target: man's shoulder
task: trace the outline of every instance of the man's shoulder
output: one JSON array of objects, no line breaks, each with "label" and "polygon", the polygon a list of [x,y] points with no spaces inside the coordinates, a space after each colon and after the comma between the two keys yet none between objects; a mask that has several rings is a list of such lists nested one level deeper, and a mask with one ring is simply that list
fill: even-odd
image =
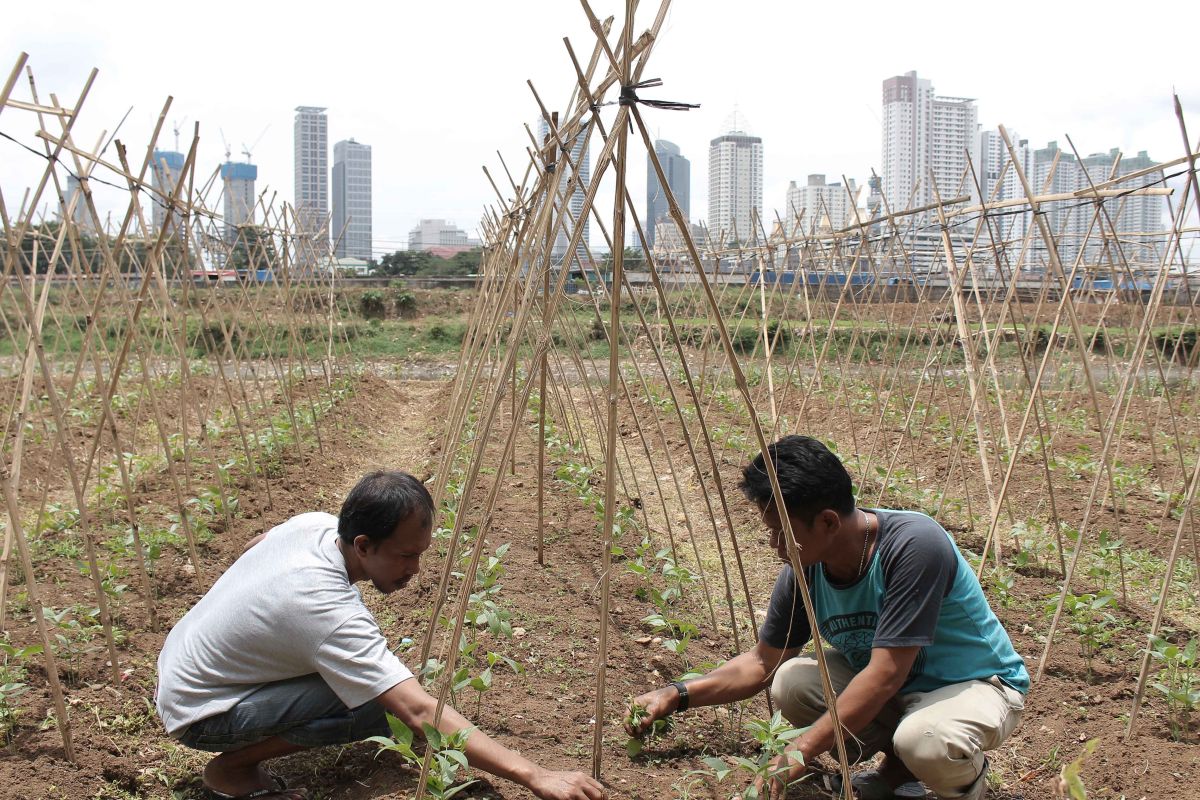
[{"label": "man's shoulder", "polygon": [[882,547],[889,541],[893,546],[905,544],[914,541],[932,541],[938,545],[943,541],[953,545],[952,538],[943,526],[929,515],[916,511],[884,509],[877,509],[873,511],[879,520],[880,542]]},{"label": "man's shoulder", "polygon": [[879,509],[875,511],[880,520],[879,551],[885,565],[916,560],[931,566],[934,562],[949,566],[957,563],[958,555],[957,546],[945,528],[930,516],[920,512]]},{"label": "man's shoulder", "polygon": [[274,535],[278,533],[287,533],[299,531],[312,531],[317,532],[329,530],[336,530],[338,525],[338,517],[326,512],[314,511],[299,514],[291,517],[271,530],[268,535]]}]

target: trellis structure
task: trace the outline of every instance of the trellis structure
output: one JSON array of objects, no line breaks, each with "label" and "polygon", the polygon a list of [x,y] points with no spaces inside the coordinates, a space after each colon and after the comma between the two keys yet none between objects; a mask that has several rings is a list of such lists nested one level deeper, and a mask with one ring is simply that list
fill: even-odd
[{"label": "trellis structure", "polygon": [[[128,533],[146,626],[157,631],[156,582],[144,525],[154,512],[140,508],[147,476],[163,475],[171,486],[178,538],[197,589],[204,591],[215,577],[204,570],[198,550],[209,524],[230,524],[239,481],[263,485],[268,495],[283,451],[323,450],[338,421],[325,415],[347,391],[352,370],[334,291],[335,271],[320,267],[327,260],[326,231],[300,230],[292,209],[259,196],[255,215],[263,224],[241,226],[235,238],[225,237],[217,208],[222,188],[216,174],[205,178],[197,169],[198,124],[182,168],[167,189],[149,181],[154,150],[172,101],[165,103],[144,156],[132,158],[122,141],[101,139],[92,150],[76,142],[73,132],[96,76],[95,70],[71,106],[41,95],[23,54],[0,89],[0,129],[43,167],[39,181],[19,202],[0,197],[0,220],[5,234],[0,309],[8,349],[3,381],[6,400],[0,475],[6,509],[0,569],[0,622],[13,585],[20,585],[38,630],[54,712],[68,760],[75,759],[59,672],[75,670],[47,624],[40,584],[47,570],[36,565],[29,541],[44,534],[54,506],[81,532],[92,598],[103,633],[110,679],[119,681],[121,664],[110,606],[119,595],[118,576],[102,570],[96,550],[114,529]],[[213,263],[231,266],[240,259],[270,276],[269,280],[212,284]],[[126,205],[117,216],[100,217],[91,190],[101,183],[121,190]],[[22,468],[32,460],[44,468],[34,482]],[[156,228],[149,219],[152,205],[163,209],[164,223]],[[79,191],[67,193],[67,175],[78,181]],[[22,136],[32,129],[38,149]]]},{"label": "trellis structure", "polygon": [[[487,242],[478,299],[463,346],[433,490],[438,505],[454,512],[443,571],[418,661],[440,663],[439,709],[449,696],[474,585],[505,478],[525,469],[514,457],[518,436],[537,443],[538,556],[552,551],[541,509],[558,455],[546,443],[565,439],[603,482],[602,516],[593,545],[599,571],[593,771],[598,776],[615,711],[606,676],[612,574],[622,556],[617,533],[635,529],[698,574],[697,614],[741,651],[754,640],[756,604],[739,537],[744,529],[729,471],[784,433],[803,432],[834,441],[858,479],[863,503],[915,505],[980,540],[979,573],[1031,545],[1022,529],[1040,528],[1063,584],[1036,675],[1051,661],[1062,608],[1092,547],[1128,533],[1133,502],[1123,452],[1149,457],[1136,512],[1152,511],[1170,551],[1157,592],[1127,583],[1121,546],[1115,548],[1125,603],[1154,603],[1152,633],[1158,633],[1176,587],[1176,564],[1198,556],[1194,512],[1200,432],[1195,412],[1197,288],[1188,259],[1197,227],[1195,153],[1178,114],[1185,154],[1158,167],[1183,187],[1131,185],[1140,175],[1095,176],[1088,191],[1049,196],[1008,160],[1026,194],[1018,200],[980,199],[973,167],[928,207],[884,210],[841,230],[824,230],[804,219],[757,221],[747,243],[728,245],[718,230],[701,253],[674,198],[667,199],[684,247],[651,252],[624,178],[642,148],[667,189],[645,124],[648,65],[670,4],[664,0],[640,28],[630,1],[618,25],[581,2],[595,38],[582,59],[565,39],[566,63],[577,81],[560,115],[547,107],[531,82],[531,99],[550,130],[545,140],[531,139],[519,183],[502,160],[503,182],[484,172],[497,197],[482,222]],[[67,758],[73,754],[51,633],[43,617],[28,533],[41,528],[48,499],[63,500],[77,512],[113,680],[120,669],[104,581],[95,556],[97,516],[119,517],[131,533],[148,626],[156,626],[154,575],[139,528],[137,451],[156,447],[199,590],[210,582],[197,553],[197,500],[207,485],[231,514],[232,474],[269,485],[279,448],[321,448],[340,431],[322,413],[338,402],[351,365],[332,272],[320,271],[325,233],[299,229],[292,208],[259,198],[257,224],[229,242],[219,230],[217,179],[197,174],[195,134],[180,175],[169,194],[149,185],[152,156],[170,101],[140,162],[119,141],[86,149],[71,135],[93,81],[70,107],[40,98],[22,56],[0,90],[0,130],[33,127],[46,165],[39,184],[17,207],[0,197],[6,241],[0,311],[10,343],[2,476],[8,523],[0,569],[0,602],[17,566],[44,644],[43,656]],[[277,277],[273,285],[191,286],[188,277],[206,259],[233,260],[239,252]],[[1160,231],[1123,231],[1114,222],[1128,197],[1167,195],[1171,222]],[[125,189],[129,202],[118,222],[100,220],[88,188],[101,180]],[[576,191],[611,257],[595,259],[568,202]],[[1047,207],[1085,218],[1084,235],[1068,244],[1047,223]],[[35,485],[21,474],[35,444],[57,482]],[[571,155],[579,137],[600,151],[585,184]],[[622,245],[632,229],[645,259],[632,270]],[[614,186],[611,216],[594,204],[605,181]],[[1132,732],[1150,666],[1145,657],[1129,725]],[[164,206],[170,223],[156,230],[146,218],[150,205]],[[116,507],[97,501],[100,486],[120,487]],[[66,197],[63,169],[78,177],[82,192]],[[1007,223],[1015,212],[1032,214],[1018,236]],[[61,209],[56,225],[41,216],[47,198]],[[569,240],[560,264],[553,249],[560,232]],[[606,346],[603,362],[586,349],[594,339]]]},{"label": "trellis structure", "polygon": [[[769,235],[761,219],[748,242],[725,247],[726,232],[714,232],[702,253],[669,189],[643,121],[643,78],[669,4],[663,1],[644,30],[635,26],[633,2],[615,27],[580,0],[596,38],[586,64],[564,39],[577,83],[561,117],[529,86],[550,135],[530,143],[523,180],[500,187],[484,168],[497,199],[484,218],[487,240],[484,279],[459,368],[435,497],[458,511],[433,620],[439,619],[461,543],[471,546],[470,576],[482,554],[495,503],[532,397],[536,408],[539,561],[543,550],[546,423],[570,437],[604,478],[604,514],[594,549],[601,578],[593,770],[600,775],[604,731],[616,711],[606,697],[606,662],[614,523],[622,507],[700,573],[705,616],[741,649],[754,638],[754,612],[723,464],[747,458],[783,433],[803,432],[831,439],[840,430],[867,503],[907,502],[984,537],[977,570],[1002,569],[1002,551],[1028,548],[1021,531],[1039,525],[1053,548],[1063,585],[1036,674],[1051,660],[1064,601],[1077,583],[1080,558],[1103,535],[1115,541],[1124,603],[1144,603],[1150,592],[1127,586],[1120,537],[1129,528],[1127,475],[1121,459],[1134,437],[1149,441],[1150,479],[1160,496],[1154,521],[1171,543],[1151,628],[1158,633],[1182,549],[1198,556],[1193,508],[1200,433],[1191,405],[1196,389],[1196,300],[1200,284],[1188,270],[1196,210],[1195,154],[1179,117],[1185,154],[1150,171],[1094,176],[1088,189],[1064,196],[1033,185],[1011,156],[1005,166],[1025,189],[1019,199],[981,198],[973,163],[957,187],[934,186],[937,203],[920,208],[890,209],[838,231],[806,226],[804,219],[776,220]],[[636,146],[640,142],[664,189],[683,248],[651,251],[624,179]],[[1124,231],[1115,226],[1123,203],[1140,196],[1167,196],[1171,223],[1153,231]],[[459,585],[451,633],[438,651],[453,673],[472,581]],[[588,249],[567,198],[576,192],[611,255],[601,264]],[[1085,219],[1084,234],[1071,239],[1047,225],[1047,208]],[[571,155],[579,136],[600,151],[584,184]],[[1082,446],[1096,457],[1066,487],[1063,472]],[[937,464],[924,458],[937,414],[946,417]],[[645,262],[629,272],[622,244],[633,228]],[[607,368],[583,350],[592,334],[607,342]],[[610,180],[615,201],[611,215],[595,206],[599,186]],[[716,574],[696,546],[704,528],[710,531]],[[462,498],[445,497],[445,479],[464,473]],[[438,642],[436,622],[422,644],[422,664]],[[560,231],[570,238],[560,264],[551,247]],[[1010,221],[1019,213],[1029,222],[1015,236]],[[680,547],[678,511],[692,551]],[[1137,703],[1146,683],[1149,656],[1142,664]],[[564,294],[575,281],[585,286],[583,294]],[[1185,181],[1179,193],[1166,184],[1171,177]],[[802,570],[795,570],[809,612]],[[719,442],[712,419],[727,429]],[[641,500],[657,495],[660,509]]]}]

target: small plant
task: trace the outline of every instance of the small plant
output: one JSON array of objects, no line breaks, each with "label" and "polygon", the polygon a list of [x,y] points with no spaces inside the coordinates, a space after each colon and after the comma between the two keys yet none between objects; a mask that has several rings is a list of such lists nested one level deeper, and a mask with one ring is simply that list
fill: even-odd
[{"label": "small plant", "polygon": [[[427,778],[426,790],[429,796],[438,800],[449,799],[478,781],[472,780],[457,784],[459,771],[469,768],[464,748],[472,729],[463,729],[447,735],[425,722],[422,726],[424,737],[433,753],[433,757]],[[387,719],[393,737],[376,736],[367,739],[380,746],[377,754],[387,751],[398,753],[405,762],[419,769],[423,761],[412,748],[413,730],[389,713]]]},{"label": "small plant", "polygon": [[1011,572],[1002,568],[997,568],[991,575],[991,587],[1000,605],[1005,608],[1011,607],[1014,601],[1015,575]]},{"label": "small plant", "polygon": [[412,292],[402,289],[397,289],[392,292],[392,301],[395,312],[399,318],[407,318],[415,315],[417,310],[417,301],[415,296]]},{"label": "small plant", "polygon": [[367,290],[359,297],[359,312],[364,318],[371,319],[381,319],[385,317],[387,313],[387,304],[383,293],[376,290]]},{"label": "small plant", "polygon": [[[1111,592],[1103,592],[1096,594],[1066,595],[1063,607],[1069,621],[1069,626],[1078,638],[1082,655],[1087,665],[1087,675],[1089,682],[1093,679],[1093,661],[1101,649],[1108,645],[1115,631],[1117,620],[1107,609],[1115,607],[1116,601]],[[1053,616],[1058,604],[1058,597],[1049,599],[1046,605],[1047,616]]]},{"label": "small plant", "polygon": [[1098,743],[1098,739],[1092,739],[1086,743],[1082,754],[1070,763],[1062,767],[1055,789],[1057,797],[1063,800],[1087,800],[1087,792],[1080,776],[1083,763],[1095,750]]},{"label": "small plant", "polygon": [[[668,719],[658,719],[648,728],[640,734],[630,737],[626,743],[626,749],[630,758],[634,758],[641,753],[646,744],[653,742],[655,738],[669,730],[671,724]],[[648,710],[643,706],[631,700],[625,721],[628,728],[635,730],[640,730],[642,724],[649,716]]]},{"label": "small plant", "polygon": [[1150,640],[1149,655],[1162,666],[1151,686],[1164,695],[1167,702],[1169,721],[1173,737],[1178,741],[1186,741],[1190,731],[1190,714],[1200,708],[1200,661],[1197,650],[1200,643],[1200,638],[1192,638],[1183,648],[1157,636]]},{"label": "small plant", "polygon": [[24,660],[42,652],[42,645],[36,645],[20,648],[13,645],[6,639],[0,642],[0,654],[2,658],[0,665],[0,745],[7,745],[9,738],[19,719],[20,709],[14,705],[13,701],[29,690],[25,680],[26,675],[24,664]]},{"label": "small plant", "polygon": [[493,669],[498,663],[506,666],[515,674],[520,674],[524,672],[524,667],[512,659],[494,652],[488,652],[485,657],[487,666],[480,674],[473,677],[467,685],[477,693],[476,717],[480,713],[482,697],[492,687],[493,679]]},{"label": "small plant", "polygon": [[760,753],[756,758],[736,757],[731,764],[718,757],[707,757],[702,760],[710,768],[718,783],[734,772],[747,772],[754,782],[737,796],[745,800],[758,800],[769,796],[769,788],[758,789],[758,781],[766,788],[795,765],[805,763],[802,754],[795,750],[787,752],[787,760],[790,764],[776,766],[777,759],[783,755],[790,742],[802,734],[807,728],[792,728],[782,717],[781,712],[777,711],[769,720],[752,720],[745,725],[760,746]]},{"label": "small plant", "polygon": [[[102,629],[98,621],[99,609],[87,609],[79,605],[58,609],[43,607],[43,615],[47,623],[55,627],[54,636],[57,641],[56,654],[63,664],[65,681],[71,685],[77,685],[79,681],[78,663],[83,657],[99,648],[92,642]],[[117,629],[113,628],[114,638],[117,634]]]}]

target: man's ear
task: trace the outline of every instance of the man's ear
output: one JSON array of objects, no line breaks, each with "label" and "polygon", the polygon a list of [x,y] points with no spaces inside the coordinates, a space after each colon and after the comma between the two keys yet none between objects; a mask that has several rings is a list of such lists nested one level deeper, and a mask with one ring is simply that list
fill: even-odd
[{"label": "man's ear", "polygon": [[371,538],[364,534],[360,534],[354,538],[354,551],[361,556],[366,554],[370,548],[371,544]]},{"label": "man's ear", "polygon": [[838,532],[841,526],[841,517],[837,512],[832,509],[824,509],[818,516],[825,528],[826,533],[832,535]]}]

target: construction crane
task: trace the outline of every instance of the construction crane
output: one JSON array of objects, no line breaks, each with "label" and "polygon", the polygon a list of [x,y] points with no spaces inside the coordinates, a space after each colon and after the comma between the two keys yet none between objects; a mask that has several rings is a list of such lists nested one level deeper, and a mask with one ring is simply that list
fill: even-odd
[{"label": "construction crane", "polygon": [[231,159],[231,149],[223,133],[223,129],[219,128],[222,143],[224,147],[224,157],[225,163],[229,163]]},{"label": "construction crane", "polygon": [[246,163],[251,163],[252,151],[258,145],[270,126],[269,122],[256,139],[252,145],[248,146],[244,143],[242,152],[246,158]]},{"label": "construction crane", "polygon": [[180,146],[179,139],[182,128],[188,122],[188,117],[186,117],[180,122],[173,122],[172,126],[175,140],[175,152],[180,152]]}]

